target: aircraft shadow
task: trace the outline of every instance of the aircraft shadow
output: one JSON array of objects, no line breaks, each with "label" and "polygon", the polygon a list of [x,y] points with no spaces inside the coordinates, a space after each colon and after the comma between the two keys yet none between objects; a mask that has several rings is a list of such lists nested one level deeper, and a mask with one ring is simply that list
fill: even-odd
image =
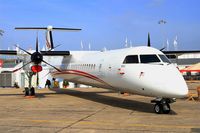
[{"label": "aircraft shadow", "polygon": [[23,92],[22,94],[0,94],[0,96],[24,96]]},{"label": "aircraft shadow", "polygon": [[[83,92],[75,90],[61,89],[51,89],[49,90],[54,91],[58,94],[64,94],[73,96],[89,100],[100,103],[114,107],[117,107],[134,111],[144,112],[149,113],[154,113],[153,108],[153,104],[149,103],[147,103],[139,101],[132,100],[119,98],[115,97],[107,96],[103,95],[99,95],[103,92]],[[102,93],[111,93],[108,91],[106,91]]]},{"label": "aircraft shadow", "polygon": [[[149,113],[154,113],[154,112],[153,108],[154,104],[142,102],[142,101],[131,100],[127,99],[123,99],[119,97],[115,97],[104,95],[100,95],[103,93],[112,93],[115,91],[111,91],[91,92],[84,92],[76,90],[62,89],[48,89],[54,92],[50,93],[37,93],[37,90],[36,93],[36,98],[44,98],[48,95],[57,94],[64,94],[81,98],[92,101],[100,103],[114,107],[117,107],[134,111],[144,112]],[[0,94],[0,96],[24,96],[23,92],[22,94]],[[170,115],[176,115],[176,112],[175,112],[172,110],[171,109]]]}]

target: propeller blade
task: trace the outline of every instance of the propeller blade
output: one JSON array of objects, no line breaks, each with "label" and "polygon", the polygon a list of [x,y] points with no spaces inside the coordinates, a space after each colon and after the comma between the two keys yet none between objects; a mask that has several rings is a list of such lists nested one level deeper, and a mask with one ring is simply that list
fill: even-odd
[{"label": "propeller blade", "polygon": [[150,47],[151,47],[150,38],[150,33],[148,33],[148,41],[147,46]]},{"label": "propeller blade", "polygon": [[52,67],[58,71],[61,72],[61,70],[54,66],[50,64],[43,60],[41,61],[48,65]]},{"label": "propeller blade", "polygon": [[29,62],[25,64],[21,67],[14,70],[11,72],[15,72],[19,70],[32,62],[31,60],[30,62]]},{"label": "propeller blade", "polygon": [[32,55],[32,54],[20,47],[16,45],[15,46],[17,47],[21,50],[25,52],[30,55]]},{"label": "propeller blade", "polygon": [[36,52],[38,52],[38,34],[37,32],[36,44]]},{"label": "propeller blade", "polygon": [[164,47],[159,50],[162,51],[167,47]]}]

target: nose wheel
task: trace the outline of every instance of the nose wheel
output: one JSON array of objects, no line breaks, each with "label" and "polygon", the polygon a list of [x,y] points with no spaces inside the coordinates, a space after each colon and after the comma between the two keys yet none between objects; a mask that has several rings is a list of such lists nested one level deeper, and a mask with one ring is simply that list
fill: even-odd
[{"label": "nose wheel", "polygon": [[170,106],[167,102],[166,104],[156,103],[154,107],[154,109],[155,113],[159,114],[163,114],[161,113],[165,114],[169,114],[171,110],[170,107]]},{"label": "nose wheel", "polygon": [[167,99],[161,98],[163,99],[157,99],[150,101],[153,103],[155,103],[154,108],[155,113],[160,114],[169,114],[171,110],[170,106],[170,102],[171,103],[176,101],[172,99]]}]

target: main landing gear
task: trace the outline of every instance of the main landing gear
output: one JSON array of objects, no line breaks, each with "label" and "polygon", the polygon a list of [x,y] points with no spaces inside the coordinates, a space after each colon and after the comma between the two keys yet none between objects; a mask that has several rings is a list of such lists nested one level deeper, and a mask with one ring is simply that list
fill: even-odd
[{"label": "main landing gear", "polygon": [[35,96],[35,88],[33,87],[30,88],[26,87],[24,91],[26,97],[27,96]]},{"label": "main landing gear", "polygon": [[171,110],[170,107],[170,103],[176,102],[175,101],[175,99],[163,98],[158,98],[156,99],[151,101],[151,103],[155,103],[154,109],[155,113],[160,114],[169,114]]}]

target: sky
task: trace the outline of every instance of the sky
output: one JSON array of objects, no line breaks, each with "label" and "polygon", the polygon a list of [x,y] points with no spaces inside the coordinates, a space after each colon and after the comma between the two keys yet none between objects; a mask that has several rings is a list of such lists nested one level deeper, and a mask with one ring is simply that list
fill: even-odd
[{"label": "sky", "polygon": [[[152,46],[153,47],[160,49],[166,44],[168,39],[169,45],[169,50],[174,50],[173,43],[177,35],[177,45],[178,50],[200,50],[200,7],[199,9],[200,1],[198,0],[28,0],[0,0],[0,29],[5,31],[2,37],[0,35],[0,49],[14,48],[17,43],[21,47],[27,49],[35,49],[36,31],[30,31],[14,30],[15,27],[44,27],[51,25],[54,27],[59,27],[80,28],[83,30],[79,32],[65,32],[55,31],[53,32],[54,42],[55,45],[62,45],[56,49],[59,50],[81,50],[81,40],[83,43],[83,50],[88,50],[89,44],[91,45],[91,50],[101,50],[105,47],[108,49],[115,49],[124,48],[126,37],[128,41],[128,45],[137,46],[142,46],[147,44],[147,34],[150,33]],[[41,31],[38,33],[40,48],[45,44],[45,32]],[[161,20],[165,20],[166,24],[157,24]]]}]

